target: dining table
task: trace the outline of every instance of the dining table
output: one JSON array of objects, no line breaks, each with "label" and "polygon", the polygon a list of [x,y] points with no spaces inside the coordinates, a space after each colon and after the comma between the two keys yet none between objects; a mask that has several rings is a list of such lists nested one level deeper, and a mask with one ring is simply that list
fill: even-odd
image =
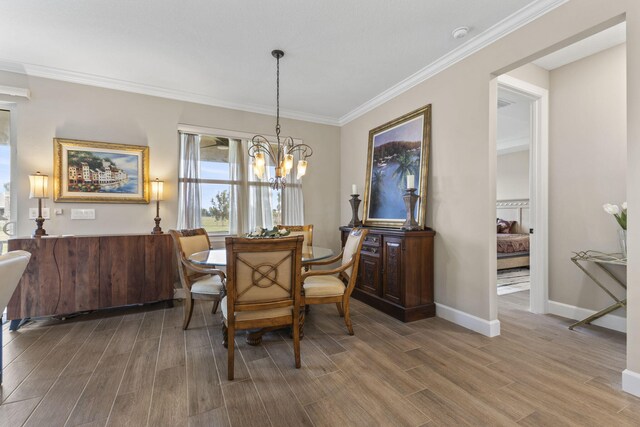
[{"label": "dining table", "polygon": [[[226,266],[227,262],[226,255],[226,249],[212,249],[194,253],[187,258],[192,263],[202,267],[208,267],[213,268]],[[309,262],[321,260],[331,257],[334,253],[332,249],[318,246],[303,246],[302,255],[302,266]],[[269,327],[256,330],[247,331],[246,340],[247,344],[254,346],[261,344],[262,340],[262,336],[266,333],[278,329],[282,327]],[[300,315],[300,338],[302,339],[304,335],[303,329],[305,308],[302,308]]]},{"label": "dining table", "polygon": [[[226,266],[227,261],[226,256],[226,249],[211,249],[209,250],[197,252],[189,256],[188,260],[197,265],[204,267],[211,267]],[[303,246],[302,255],[302,262],[303,266],[308,262],[321,260],[331,257],[334,253],[332,249],[318,246]]]}]

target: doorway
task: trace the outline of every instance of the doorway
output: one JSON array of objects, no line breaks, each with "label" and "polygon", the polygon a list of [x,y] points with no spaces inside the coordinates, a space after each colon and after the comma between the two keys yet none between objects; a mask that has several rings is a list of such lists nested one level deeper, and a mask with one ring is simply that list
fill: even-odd
[{"label": "doorway", "polygon": [[498,115],[496,150],[498,156],[497,165],[497,197],[496,208],[498,248],[498,277],[496,293],[503,294],[529,291],[528,304],[529,311],[542,314],[547,312],[548,290],[547,280],[548,248],[547,234],[548,224],[548,183],[548,90],[506,75],[498,76]]}]

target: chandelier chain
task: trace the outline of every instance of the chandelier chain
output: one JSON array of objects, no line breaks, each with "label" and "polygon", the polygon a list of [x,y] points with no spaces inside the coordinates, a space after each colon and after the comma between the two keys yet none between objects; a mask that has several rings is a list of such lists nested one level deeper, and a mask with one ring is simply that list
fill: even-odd
[{"label": "chandelier chain", "polygon": [[276,57],[277,61],[277,67],[276,78],[277,82],[276,87],[277,95],[276,93],[277,106],[276,127],[276,136],[279,143],[280,140],[280,133],[279,112],[279,101],[280,97],[279,84],[280,73],[279,66],[280,57],[278,56]]}]

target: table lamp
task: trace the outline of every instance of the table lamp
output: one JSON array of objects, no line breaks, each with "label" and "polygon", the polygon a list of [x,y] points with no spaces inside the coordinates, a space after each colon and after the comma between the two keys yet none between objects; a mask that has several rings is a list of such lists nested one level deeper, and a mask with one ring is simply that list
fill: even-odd
[{"label": "table lamp", "polygon": [[38,216],[36,219],[37,228],[34,232],[33,237],[39,237],[47,235],[45,230],[43,228],[44,219],[42,216],[42,199],[48,198],[48,175],[43,175],[39,171],[33,175],[29,175],[30,185],[30,194],[29,198],[31,199],[38,198]]},{"label": "table lamp", "polygon": [[155,224],[151,234],[163,234],[160,224],[161,219],[159,215],[159,204],[162,199],[163,201],[163,192],[164,182],[157,178],[151,182],[151,194],[152,200],[156,200],[156,217],[154,218]]}]

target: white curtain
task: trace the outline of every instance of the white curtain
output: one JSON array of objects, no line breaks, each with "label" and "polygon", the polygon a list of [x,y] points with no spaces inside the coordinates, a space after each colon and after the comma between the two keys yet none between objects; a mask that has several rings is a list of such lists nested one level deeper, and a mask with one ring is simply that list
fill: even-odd
[{"label": "white curtain", "polygon": [[177,229],[188,229],[199,228],[201,225],[201,199],[199,179],[200,179],[200,136],[180,132],[181,156],[180,162],[179,195],[178,218]]},{"label": "white curtain", "polygon": [[304,225],[304,204],[302,186],[302,178],[299,180],[296,179],[297,173],[297,164],[300,157],[296,154],[294,161],[294,165],[287,179],[287,185],[283,191],[282,189],[282,198],[281,202],[282,206],[282,223],[285,225]]},{"label": "white curtain", "polygon": [[270,163],[267,155],[267,160],[265,175],[261,182],[256,178],[250,165],[250,158],[248,154],[249,140],[230,140],[229,157],[230,179],[240,184],[231,185],[230,208],[230,235],[243,235],[252,231],[258,226],[268,228],[273,228],[271,193],[268,184],[271,174],[269,167]]}]

